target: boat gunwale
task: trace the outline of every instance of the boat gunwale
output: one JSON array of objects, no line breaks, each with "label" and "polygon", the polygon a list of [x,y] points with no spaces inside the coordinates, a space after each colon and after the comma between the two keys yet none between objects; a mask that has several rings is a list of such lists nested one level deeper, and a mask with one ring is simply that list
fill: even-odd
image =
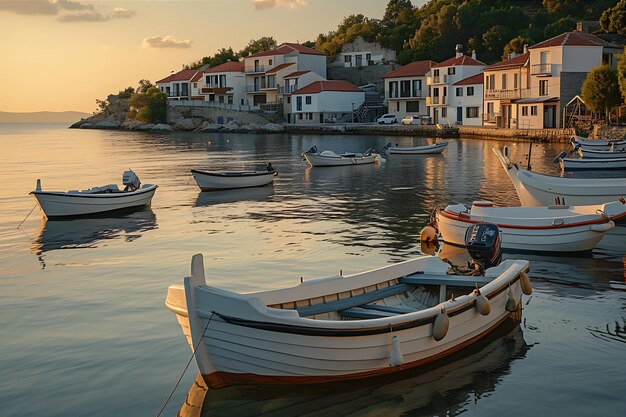
[{"label": "boat gunwale", "polygon": [[278,175],[278,171],[274,170],[270,171],[253,171],[231,172],[214,172],[191,169],[192,174],[200,174],[210,176],[220,177],[227,178],[237,178],[259,176],[263,176],[270,175],[274,176]]}]

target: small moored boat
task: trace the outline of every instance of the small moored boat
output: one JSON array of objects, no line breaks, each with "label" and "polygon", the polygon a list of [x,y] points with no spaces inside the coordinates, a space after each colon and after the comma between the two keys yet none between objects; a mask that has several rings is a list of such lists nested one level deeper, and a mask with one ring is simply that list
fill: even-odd
[{"label": "small moored boat", "polygon": [[508,148],[504,147],[504,154],[497,149],[493,149],[515,188],[522,206],[543,206],[568,204],[577,206],[582,205],[595,205],[610,202],[618,201],[626,196],[626,178],[570,178],[550,176],[532,172],[518,167],[518,165],[511,162],[508,157]]},{"label": "small moored boat", "polygon": [[[528,276],[529,262],[521,260],[506,260],[500,263],[499,249],[484,244],[472,254],[485,266],[484,276],[448,275],[449,265],[436,257],[426,256],[350,276],[337,276],[309,281],[290,288],[246,294],[235,293],[206,284],[202,255],[192,257],[191,276],[184,278],[184,283],[169,286],[165,305],[175,313],[195,357],[199,369],[209,387],[216,388],[239,384],[305,384],[357,379],[396,372],[428,363],[465,348],[488,334],[511,319],[518,322],[521,318],[521,296],[532,291]],[[478,225],[476,239],[482,238],[484,230],[488,225]],[[489,229],[489,243],[496,244],[493,229]]]},{"label": "small moored boat", "polygon": [[486,201],[477,201],[469,209],[463,204],[448,205],[445,209],[436,211],[437,226],[444,242],[460,246],[464,245],[465,234],[468,226],[485,222],[497,224],[502,234],[502,249],[512,251],[552,252],[576,252],[592,250],[607,232],[616,226],[613,220],[626,219],[626,204],[619,202],[590,206],[551,206],[529,207],[496,207],[493,203]]},{"label": "small moored boat", "polygon": [[622,159],[626,158],[626,150],[601,150],[578,147],[577,151],[580,157],[586,159]]},{"label": "small moored boat", "polygon": [[259,187],[267,185],[273,182],[278,173],[268,163],[268,169],[261,171],[246,171],[226,172],[204,171],[193,169],[191,171],[198,185],[202,191],[210,191],[231,189],[242,188]]},{"label": "small moored boat", "polygon": [[579,136],[574,136],[571,140],[573,148],[579,147],[583,149],[586,149],[602,151],[621,151],[626,150],[626,140],[622,139],[590,139]]},{"label": "small moored boat", "polygon": [[431,145],[420,146],[414,147],[388,147],[388,153],[393,154],[438,154],[442,153],[447,146],[449,142],[441,142]]},{"label": "small moored boat", "polygon": [[626,153],[622,153],[623,157],[619,158],[614,158],[614,157],[603,159],[594,158],[590,159],[585,158],[581,159],[577,158],[560,158],[560,164],[563,171],[588,170],[626,170]]},{"label": "small moored boat", "polygon": [[348,153],[336,154],[335,152],[328,150],[318,153],[318,148],[314,146],[302,154],[303,158],[307,160],[311,166],[316,167],[341,166],[372,164],[380,158],[379,153],[386,149],[389,145],[389,144],[379,151],[371,148],[363,153]]},{"label": "small moored boat", "polygon": [[122,181],[125,188],[120,190],[116,184],[112,184],[80,191],[76,190],[68,191],[42,191],[41,182],[38,178],[36,189],[30,193],[36,198],[45,215],[48,219],[63,217],[96,215],[97,214],[136,209],[149,206],[158,186],[151,184],[142,185],[133,170],[124,172]]}]

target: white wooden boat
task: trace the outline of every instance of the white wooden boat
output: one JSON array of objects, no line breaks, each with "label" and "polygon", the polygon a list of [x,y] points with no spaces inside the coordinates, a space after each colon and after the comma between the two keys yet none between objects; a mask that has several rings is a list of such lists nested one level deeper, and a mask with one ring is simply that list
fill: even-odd
[{"label": "white wooden boat", "polygon": [[614,281],[609,281],[609,284],[612,289],[621,290],[626,291],[626,282]]},{"label": "white wooden boat", "polygon": [[442,153],[447,146],[449,142],[441,142],[431,145],[412,147],[388,147],[388,153],[393,154],[438,154]]},{"label": "white wooden boat", "polygon": [[626,219],[626,205],[618,202],[589,206],[551,206],[529,207],[496,207],[493,203],[486,201],[473,202],[469,209],[463,204],[448,205],[445,209],[436,211],[436,218],[438,229],[445,243],[464,246],[466,229],[471,225],[485,222],[497,224],[502,234],[502,249],[512,251],[555,252],[576,252],[592,250],[607,232],[615,227],[613,220]]},{"label": "white wooden boat", "polygon": [[594,158],[590,159],[584,158],[585,159],[573,158],[560,158],[560,164],[563,171],[586,170],[626,170],[626,153],[623,153],[624,157],[620,158],[614,158],[600,159]]},{"label": "white wooden boat", "polygon": [[448,265],[436,257],[426,256],[349,276],[337,276],[309,281],[290,288],[246,294],[235,293],[206,284],[202,257],[199,253],[192,258],[191,276],[184,279],[183,285],[177,284],[169,287],[165,304],[168,309],[175,313],[195,357],[199,370],[210,388],[241,384],[304,384],[356,379],[391,373],[422,365],[463,349],[491,332],[510,319],[521,320],[521,293],[529,294],[532,290],[526,272],[530,266],[527,260],[507,260],[487,270],[485,276],[447,275]]},{"label": "white wooden boat", "polygon": [[224,172],[204,171],[193,169],[191,171],[198,185],[202,191],[210,191],[243,188],[258,187],[267,185],[273,182],[275,177],[279,174],[276,170],[252,171]]},{"label": "white wooden boat", "polygon": [[327,150],[320,153],[304,153],[303,156],[311,166],[316,167],[339,166],[371,164],[377,161],[378,154],[374,153],[347,153],[337,154],[332,151]]},{"label": "white wooden boat", "polygon": [[577,151],[580,157],[586,159],[626,159],[626,150],[624,151],[599,150],[593,149],[581,148],[579,147]]},{"label": "white wooden boat", "polygon": [[626,139],[590,139],[579,136],[574,136],[571,140],[572,144],[575,148],[578,147],[585,149],[590,149],[604,151],[608,151],[613,150],[615,151],[626,150]]},{"label": "white wooden boat", "polygon": [[133,171],[125,171],[123,177],[124,189],[120,189],[116,184],[112,184],[80,191],[76,190],[68,191],[42,191],[41,182],[38,178],[36,189],[30,193],[36,198],[45,216],[51,218],[82,216],[136,209],[149,206],[158,186],[151,184],[141,185],[138,178]]},{"label": "white wooden boat", "polygon": [[577,206],[582,205],[594,205],[616,201],[626,197],[626,178],[568,178],[545,175],[519,168],[517,164],[512,163],[508,157],[508,150],[505,146],[505,155],[494,147],[493,149],[514,186],[516,190],[522,206],[543,206],[568,204]]}]

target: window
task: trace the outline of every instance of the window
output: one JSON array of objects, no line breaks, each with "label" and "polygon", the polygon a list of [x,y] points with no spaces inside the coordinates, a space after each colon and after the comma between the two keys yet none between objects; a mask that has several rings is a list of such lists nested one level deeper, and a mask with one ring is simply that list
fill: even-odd
[{"label": "window", "polygon": [[230,95],[228,97],[228,104],[231,105],[233,104],[233,97],[234,96]]},{"label": "window", "polygon": [[219,95],[221,96],[217,96],[219,97],[219,101],[220,103],[224,103],[224,97],[223,95]]},{"label": "window", "polygon": [[350,63],[352,62],[352,58],[351,55],[345,55],[344,58],[344,62],[346,63]]},{"label": "window", "polygon": [[535,105],[536,106],[531,106],[531,116],[536,116],[537,114],[537,106]]},{"label": "window", "polygon": [[194,83],[193,86],[195,88],[197,88],[197,83]]},{"label": "window", "polygon": [[539,94],[540,96],[544,96],[548,95],[548,80],[541,80],[539,83]]},{"label": "window", "polygon": [[219,87],[226,87],[226,76],[224,73],[223,75],[219,75]]},{"label": "window", "polygon": [[398,83],[397,81],[393,81],[389,83],[389,97],[392,98],[397,98],[398,96]]},{"label": "window", "polygon": [[471,87],[467,87],[467,96],[474,96],[474,88],[473,86]]},{"label": "window", "polygon": [[312,101],[312,97],[310,96],[305,96],[305,104],[307,105],[311,105]]},{"label": "window", "polygon": [[454,75],[455,73],[455,67],[449,67],[447,71],[448,75]]},{"label": "window", "polygon": [[400,103],[398,100],[396,103],[396,111],[399,112],[400,112]]},{"label": "window", "polygon": [[479,107],[467,107],[466,110],[466,118],[478,118],[479,116]]},{"label": "window", "polygon": [[495,88],[495,74],[491,74],[486,78],[487,80],[487,90],[494,90]]},{"label": "window", "polygon": [[208,74],[205,78],[205,84],[208,86],[210,86],[210,78],[211,78]]},{"label": "window", "polygon": [[439,69],[435,69],[433,73],[434,76],[437,77],[439,76]]},{"label": "window", "polygon": [[291,96],[287,96],[287,104],[290,104],[291,102]]},{"label": "window", "polygon": [[297,96],[296,99],[296,109],[297,111],[301,111],[302,109],[302,96]]},{"label": "window", "polygon": [[271,59],[269,59],[269,66],[272,66],[273,64],[273,60]]},{"label": "window", "polygon": [[246,104],[245,103],[244,99],[241,99],[241,104],[242,106]]},{"label": "window", "polygon": [[502,74],[501,77],[501,81],[502,85],[501,89],[504,90],[508,89],[507,88],[507,74]]},{"label": "window", "polygon": [[400,82],[400,96],[403,97],[410,97],[411,95],[411,84],[410,80],[405,80]]},{"label": "window", "polygon": [[422,96],[421,92],[422,86],[422,81],[420,80],[412,80],[412,97],[420,97]]},{"label": "window", "polygon": [[447,107],[443,107],[441,110],[441,115],[443,118],[447,117]]},{"label": "window", "polygon": [[518,87],[518,75],[516,72],[513,77],[513,89],[517,89]]},{"label": "window", "polygon": [[528,106],[523,106],[522,109],[522,116],[528,116]]},{"label": "window", "polygon": [[456,90],[456,96],[458,97],[462,97],[463,95],[463,88],[461,87],[457,87]]},{"label": "window", "polygon": [[406,112],[409,113],[416,113],[420,111],[419,106],[419,101],[407,101],[406,104]]},{"label": "window", "polygon": [[366,61],[368,61],[368,64],[371,60],[371,53],[366,53]]}]

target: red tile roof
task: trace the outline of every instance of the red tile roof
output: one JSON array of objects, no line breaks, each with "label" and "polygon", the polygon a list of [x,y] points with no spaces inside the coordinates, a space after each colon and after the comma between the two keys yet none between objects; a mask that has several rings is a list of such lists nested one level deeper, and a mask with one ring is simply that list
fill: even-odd
[{"label": "red tile roof", "polygon": [[483,72],[478,74],[474,75],[461,80],[453,84],[453,86],[470,85],[483,84],[484,82],[484,76]]},{"label": "red tile roof", "polygon": [[156,82],[157,83],[164,83],[174,81],[189,81],[195,76],[198,71],[196,70],[182,70],[178,72],[173,74],[171,74],[165,78]]},{"label": "red tile roof", "polygon": [[213,73],[234,72],[243,72],[244,66],[243,62],[235,61],[230,61],[224,63],[208,69],[203,72],[206,73]]},{"label": "red tile roof", "polygon": [[395,70],[390,71],[383,75],[383,78],[393,78],[415,76],[425,76],[428,72],[436,63],[436,62],[428,60],[422,61],[415,61],[401,67]]},{"label": "red tile roof", "polygon": [[483,71],[496,70],[513,68],[517,67],[521,67],[527,64],[529,59],[530,53],[525,53],[513,58],[496,63],[488,66],[483,69]]},{"label": "red tile roof", "polygon": [[463,55],[459,57],[454,57],[433,66],[432,68],[436,68],[456,66],[466,65],[467,66],[484,66],[484,63],[473,58],[467,55]]},{"label": "red tile roof", "polygon": [[305,70],[307,71],[297,71],[290,74],[282,78],[285,78],[283,79],[291,78],[295,78],[305,74],[311,72],[310,70]]},{"label": "red tile roof", "polygon": [[197,71],[195,75],[192,77],[190,81],[193,82],[195,82],[201,79],[203,75],[204,74],[200,71]]},{"label": "red tile roof", "polygon": [[281,64],[267,71],[266,70],[266,74],[273,74],[290,66],[294,64],[292,63],[283,63],[285,64]]},{"label": "red tile roof", "polygon": [[325,80],[323,81],[317,81],[310,84],[292,93],[295,94],[316,94],[325,91],[348,92],[362,92],[359,88],[353,84],[346,81],[340,80]]},{"label": "red tile roof", "polygon": [[622,47],[606,41],[594,35],[583,32],[575,32],[567,32],[531,46],[529,49],[563,46],[599,46],[616,48],[620,48]]},{"label": "red tile roof", "polygon": [[275,49],[267,51],[260,52],[249,56],[247,58],[267,56],[285,55],[296,51],[302,54],[317,55],[324,55],[324,54],[314,49],[306,47],[302,45],[293,43],[283,43]]}]

